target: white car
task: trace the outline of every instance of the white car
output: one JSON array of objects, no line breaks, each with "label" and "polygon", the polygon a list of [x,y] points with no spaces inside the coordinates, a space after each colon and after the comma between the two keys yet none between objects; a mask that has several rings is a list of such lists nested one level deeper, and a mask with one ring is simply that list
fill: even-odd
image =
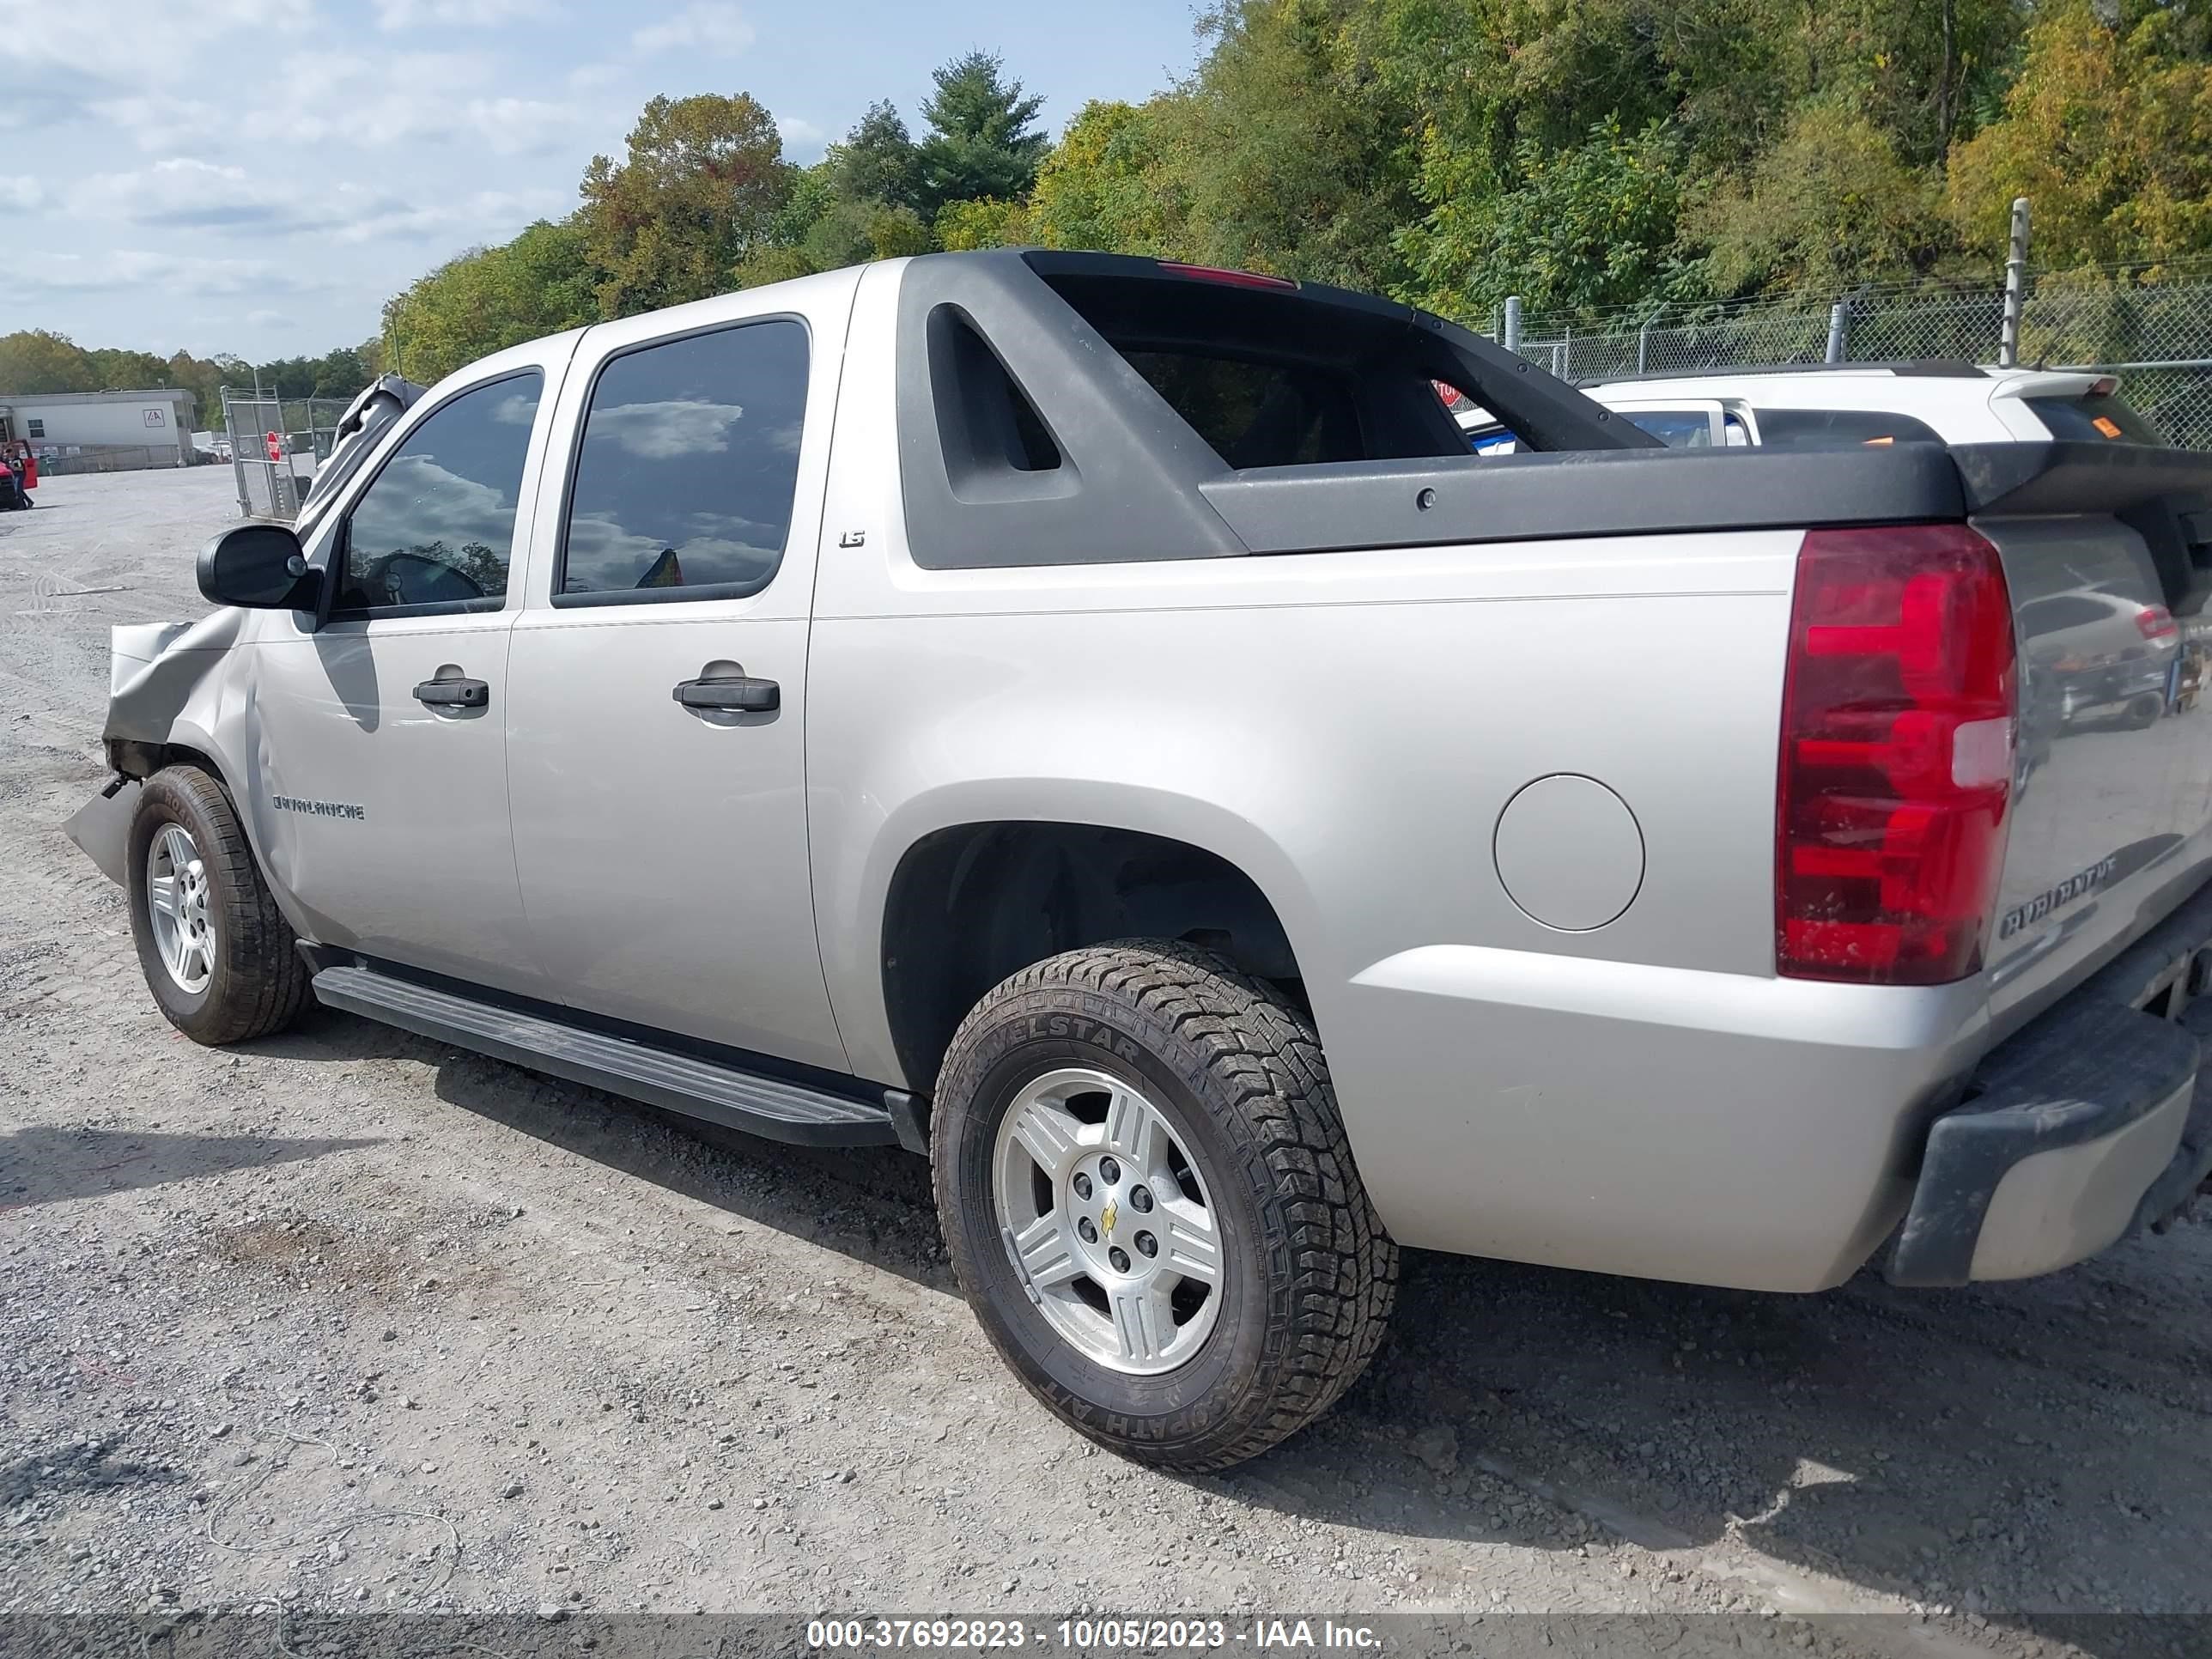
[{"label": "white car", "polygon": [[[1677,376],[1629,378],[1584,386],[1586,393],[1672,447],[1832,447],[1921,441],[1955,444],[2075,439],[2164,443],[2148,421],[2121,400],[2118,376],[2085,372],[1986,368],[1955,362],[1735,369]],[[1464,403],[1453,411],[1478,453],[1506,453],[1514,439],[1487,411]]]}]

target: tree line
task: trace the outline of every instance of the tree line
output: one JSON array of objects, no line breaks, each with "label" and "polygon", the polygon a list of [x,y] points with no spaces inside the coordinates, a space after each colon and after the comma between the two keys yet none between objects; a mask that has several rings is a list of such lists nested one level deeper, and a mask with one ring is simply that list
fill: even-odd
[{"label": "tree line", "polygon": [[769,112],[745,93],[652,101],[617,158],[597,157],[584,173],[577,211],[433,270],[386,307],[386,347],[417,379],[534,335],[864,259],[1005,244],[1103,249],[1248,268],[1377,291],[1480,324],[1509,293],[1554,316],[1720,301],[1753,295],[1831,295],[1864,284],[1950,277],[1986,287],[2000,264],[2013,197],[2033,199],[2038,265],[2054,270],[2129,262],[2157,269],[2212,252],[2212,7],[2196,0],[1225,0],[1200,21],[1202,55],[1192,75],[1140,103],[1092,102],[1050,143],[1034,125],[1038,104],[990,53],[969,52],[937,70],[918,139],[890,102],[878,103],[813,167],[787,163]]},{"label": "tree line", "polygon": [[182,349],[166,358],[139,349],[80,347],[64,335],[44,330],[28,330],[0,336],[0,393],[20,395],[177,387],[194,392],[202,424],[210,428],[222,425],[221,386],[252,387],[258,369],[261,386],[284,398],[349,398],[381,372],[383,349],[380,339],[335,349],[320,357],[301,356],[253,364],[222,352],[204,359]]},{"label": "tree line", "polygon": [[[1095,248],[1242,267],[1381,292],[1481,325],[1507,294],[1565,319],[1762,295],[1831,296],[1865,284],[1933,279],[1988,287],[2000,268],[2011,198],[2033,203],[2036,264],[2045,271],[2130,264],[2152,278],[2212,252],[2212,0],[1223,0],[1200,21],[1201,53],[1191,74],[1141,102],[1091,102],[1052,141],[1036,124],[1040,104],[991,52],[969,52],[938,69],[915,132],[890,102],[878,102],[813,166],[789,162],[769,110],[745,92],[651,100],[617,155],[590,162],[573,213],[449,260],[386,303],[380,343],[275,366],[284,395],[343,395],[384,365],[426,381],[491,350],[548,332],[855,262],[931,251],[1015,245]],[[17,361],[77,352],[69,343],[17,335],[0,343],[0,387],[38,389],[10,372]],[[199,391],[210,371],[180,356],[162,371]]]}]

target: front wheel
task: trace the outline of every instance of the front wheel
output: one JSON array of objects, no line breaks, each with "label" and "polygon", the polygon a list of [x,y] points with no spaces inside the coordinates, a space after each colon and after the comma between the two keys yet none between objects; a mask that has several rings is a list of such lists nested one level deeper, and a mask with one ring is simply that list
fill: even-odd
[{"label": "front wheel", "polygon": [[1395,1291],[1396,1256],[1353,1168],[1317,1036],[1302,1012],[1213,955],[1173,941],[1133,941],[1073,951],[1025,969],[988,994],[958,1030],[942,1069],[932,1134],[935,1193],[953,1267],[988,1337],[1034,1394],[1080,1432],[1141,1462],[1190,1472],[1226,1468],[1267,1450],[1322,1414],[1362,1372],[1381,1340]]},{"label": "front wheel", "polygon": [[143,784],[131,819],[128,860],[133,934],[145,977],[164,1016],[183,1033],[203,1044],[222,1045],[266,1035],[291,1023],[305,1000],[308,977],[293,933],[264,881],[227,793],[207,772],[174,765],[158,772]]}]

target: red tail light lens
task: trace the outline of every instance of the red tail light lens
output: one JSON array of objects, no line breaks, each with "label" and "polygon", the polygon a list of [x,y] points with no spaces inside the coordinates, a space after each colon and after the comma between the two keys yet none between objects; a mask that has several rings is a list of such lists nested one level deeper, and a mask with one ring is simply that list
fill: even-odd
[{"label": "red tail light lens", "polygon": [[2162,605],[2142,608],[2136,613],[2136,619],[2139,630],[2146,640],[2154,641],[2173,637],[2179,632],[2178,624],[2169,611]]},{"label": "red tail light lens", "polygon": [[1789,976],[1882,984],[1942,984],[1978,972],[2002,874],[2017,709],[2014,624],[1996,550],[1966,525],[1948,525],[1855,528],[1808,532],[1799,556],[1784,710],[1778,833],[1778,971]]}]

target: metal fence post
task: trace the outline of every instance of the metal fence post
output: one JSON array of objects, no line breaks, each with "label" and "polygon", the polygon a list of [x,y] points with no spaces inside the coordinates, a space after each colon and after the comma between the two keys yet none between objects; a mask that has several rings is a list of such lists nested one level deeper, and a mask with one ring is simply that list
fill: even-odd
[{"label": "metal fence post", "polygon": [[1639,375],[1647,372],[1649,338],[1652,325],[1647,320],[1639,329],[1638,337],[1637,371]]},{"label": "metal fence post", "polygon": [[1840,364],[1845,361],[1847,351],[1850,309],[1849,300],[1836,301],[1831,307],[1824,362],[1831,365]]},{"label": "metal fence post", "polygon": [[1997,366],[2006,368],[2016,368],[2028,252],[2030,224],[2029,202],[2025,197],[2013,201]]},{"label": "metal fence post", "polygon": [[1509,353],[1518,353],[1521,341],[1521,301],[1519,295],[1509,295],[1504,301],[1504,319],[1502,331],[1502,344]]}]

